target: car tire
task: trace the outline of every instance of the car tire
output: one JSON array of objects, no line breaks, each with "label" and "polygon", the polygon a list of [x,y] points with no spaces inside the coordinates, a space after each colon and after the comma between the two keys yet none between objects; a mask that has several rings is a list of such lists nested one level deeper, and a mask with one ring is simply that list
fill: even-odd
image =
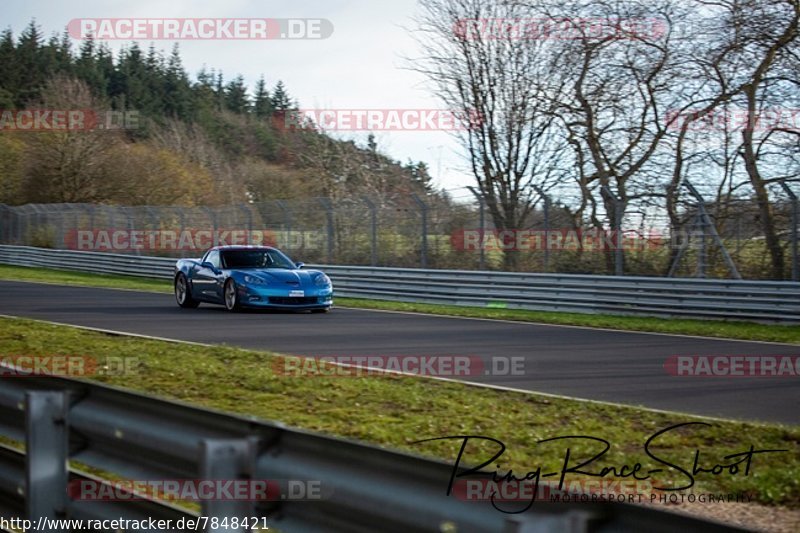
[{"label": "car tire", "polygon": [[197,308],[200,303],[192,297],[188,281],[186,277],[183,273],[179,273],[175,279],[174,286],[174,290],[177,303],[182,308]]},{"label": "car tire", "polygon": [[236,285],[233,279],[228,279],[224,285],[223,296],[224,303],[227,310],[233,312],[240,310],[241,306]]},{"label": "car tire", "polygon": [[322,308],[320,309],[312,309],[311,312],[314,313],[328,313],[330,310],[330,308]]}]

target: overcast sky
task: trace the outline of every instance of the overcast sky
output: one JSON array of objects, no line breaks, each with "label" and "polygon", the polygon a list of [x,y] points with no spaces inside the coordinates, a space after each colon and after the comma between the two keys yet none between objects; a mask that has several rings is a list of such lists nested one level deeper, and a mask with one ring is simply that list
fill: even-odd
[{"label": "overcast sky", "polygon": [[[251,41],[183,40],[179,42],[185,69],[194,77],[203,66],[223,70],[226,81],[241,73],[251,89],[262,73],[271,88],[279,78],[284,81],[291,96],[297,99],[303,108],[400,109],[430,109],[443,107],[432,94],[422,76],[403,67],[408,64],[403,58],[420,56],[417,45],[406,28],[414,27],[412,16],[419,11],[415,0],[296,0],[292,1],[256,0],[84,0],[77,2],[34,0],[3,0],[3,23],[17,35],[34,17],[47,37],[54,32],[62,32],[71,19],[81,18],[322,18],[331,21],[334,29],[332,36],[323,40],[255,40]],[[394,159],[405,162],[409,159],[426,161],[439,186],[453,191],[454,197],[469,195],[462,187],[473,183],[466,171],[462,150],[450,134],[443,132],[396,131],[376,133],[380,149]],[[140,41],[140,46],[147,48],[151,43],[168,54],[175,41]],[[367,132],[349,132],[338,136],[355,139],[363,145]],[[108,41],[112,48],[118,49],[124,41]],[[76,49],[81,41],[72,39]]]}]

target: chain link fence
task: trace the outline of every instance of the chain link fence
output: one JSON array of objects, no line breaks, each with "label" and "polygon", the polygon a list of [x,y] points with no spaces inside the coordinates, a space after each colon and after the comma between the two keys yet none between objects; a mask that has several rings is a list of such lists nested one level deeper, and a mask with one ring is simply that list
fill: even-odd
[{"label": "chain link fence", "polygon": [[[169,257],[195,257],[214,244],[266,244],[278,246],[296,260],[309,263],[326,264],[565,273],[761,279],[770,279],[770,258],[759,220],[760,212],[752,202],[741,200],[712,204],[689,197],[676,225],[661,211],[628,205],[621,220],[606,221],[603,228],[577,223],[567,201],[544,196],[522,228],[497,232],[488,208],[482,201],[458,203],[411,194],[388,197],[309,198],[209,207],[149,206],[120,206],[85,204],[31,204],[16,206],[0,205],[0,243]],[[789,195],[772,209],[785,261],[785,279],[797,278],[797,200]]]}]

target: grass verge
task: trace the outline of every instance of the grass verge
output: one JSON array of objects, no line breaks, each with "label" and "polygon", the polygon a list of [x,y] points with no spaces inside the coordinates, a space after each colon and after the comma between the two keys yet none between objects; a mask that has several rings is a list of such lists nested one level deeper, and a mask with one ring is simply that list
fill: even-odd
[{"label": "grass verge", "polygon": [[[507,320],[548,324],[580,326],[630,331],[649,332],[800,344],[800,326],[712,320],[674,319],[554,312],[455,306],[419,303],[410,303],[336,297],[335,301],[338,306],[380,310],[401,311],[474,318]],[[168,293],[172,291],[171,283],[163,280],[46,269],[0,265],[0,279],[56,283],[150,291]]]},{"label": "grass verge", "polygon": [[[757,449],[786,449],[790,451],[754,455],[748,475],[726,471],[718,475],[697,473],[694,493],[723,493],[748,492],[759,502],[800,509],[800,427],[711,420],[693,416],[655,412],[640,408],[593,403],[477,387],[463,384],[392,375],[349,377],[311,376],[290,377],[275,371],[283,362],[282,356],[230,347],[206,347],[112,335],[23,319],[0,318],[0,358],[21,354],[38,356],[79,355],[101,361],[111,356],[136,359],[136,370],[125,375],[89,376],[92,380],[211,408],[285,422],[290,425],[451,461],[455,460],[460,441],[437,441],[414,445],[416,440],[453,435],[482,435],[502,440],[508,449],[499,461],[503,473],[510,468],[520,476],[542,465],[543,471],[559,471],[569,446],[572,462],[598,453],[598,443],[580,440],[536,443],[545,438],[568,435],[589,435],[609,440],[612,449],[585,469],[598,472],[602,467],[641,464],[644,469],[665,468],[655,479],[664,486],[683,484],[688,478],[673,468],[658,464],[644,452],[644,443],[653,433],[678,423],[707,421],[711,426],[690,426],[668,433],[651,447],[652,452],[670,463],[691,472],[696,450],[700,453],[699,465],[706,467],[733,462],[724,456],[747,451],[751,444]],[[493,455],[490,449],[478,444],[468,446],[464,461],[476,464]],[[587,480],[586,476],[567,476],[572,479]]]}]

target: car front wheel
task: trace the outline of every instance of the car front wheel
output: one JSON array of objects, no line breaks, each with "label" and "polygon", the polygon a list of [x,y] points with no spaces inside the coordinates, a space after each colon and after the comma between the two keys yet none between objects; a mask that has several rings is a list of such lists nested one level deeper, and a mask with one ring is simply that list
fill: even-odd
[{"label": "car front wheel", "polygon": [[233,279],[228,279],[224,287],[224,300],[225,306],[228,311],[237,311],[240,309],[240,305],[238,293],[236,285]]}]

